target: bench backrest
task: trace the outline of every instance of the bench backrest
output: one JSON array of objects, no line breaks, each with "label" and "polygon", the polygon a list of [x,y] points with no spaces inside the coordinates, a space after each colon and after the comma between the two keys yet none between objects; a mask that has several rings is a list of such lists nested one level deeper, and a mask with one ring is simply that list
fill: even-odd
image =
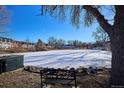
[{"label": "bench backrest", "polygon": [[46,68],[47,69],[40,70],[41,77],[41,81],[42,83],[42,79],[52,79],[50,80],[55,79],[61,79],[70,80],[74,80],[76,84],[76,76],[75,69],[73,68],[69,69],[71,70],[60,69]]}]

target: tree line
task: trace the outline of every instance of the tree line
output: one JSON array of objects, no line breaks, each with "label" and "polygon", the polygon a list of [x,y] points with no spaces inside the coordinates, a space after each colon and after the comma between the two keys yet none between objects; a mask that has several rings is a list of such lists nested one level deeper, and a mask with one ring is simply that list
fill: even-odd
[{"label": "tree line", "polygon": [[89,45],[91,45],[91,43],[88,43],[77,40],[69,40],[67,41],[63,39],[58,39],[54,37],[50,37],[47,42],[47,43],[40,39],[38,39],[38,41],[36,43],[36,50],[39,51],[50,49],[61,49],[66,48],[63,46],[71,46],[75,48],[88,48]]},{"label": "tree line", "polygon": [[[47,42],[47,43],[40,39],[39,38],[35,45],[35,50],[37,51],[41,51],[53,49],[93,49],[98,48],[106,50],[105,45],[106,45],[110,42],[108,40],[104,40],[106,41],[99,39],[101,40],[97,40],[94,42],[84,42],[77,40],[67,40],[67,41],[63,39],[59,39],[54,37],[50,37]],[[111,47],[109,46],[111,45],[107,46],[107,47]]]}]

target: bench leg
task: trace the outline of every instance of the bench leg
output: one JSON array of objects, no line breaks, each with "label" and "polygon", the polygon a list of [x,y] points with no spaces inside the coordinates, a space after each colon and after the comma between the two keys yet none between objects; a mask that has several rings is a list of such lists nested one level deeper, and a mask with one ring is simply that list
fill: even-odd
[{"label": "bench leg", "polygon": [[75,88],[77,88],[77,83],[75,81]]},{"label": "bench leg", "polygon": [[43,84],[41,80],[41,88],[43,88]]},{"label": "bench leg", "polygon": [[76,76],[76,72],[74,70],[74,77],[75,81],[74,79],[75,83],[75,88],[77,88]]},{"label": "bench leg", "polygon": [[47,83],[46,86],[47,88]]}]

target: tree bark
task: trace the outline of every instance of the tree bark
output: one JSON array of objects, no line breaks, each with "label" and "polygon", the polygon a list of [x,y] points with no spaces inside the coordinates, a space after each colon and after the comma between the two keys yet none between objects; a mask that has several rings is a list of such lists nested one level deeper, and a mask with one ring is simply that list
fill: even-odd
[{"label": "tree bark", "polygon": [[114,86],[123,86],[124,88],[124,32],[121,33],[120,32],[117,36],[117,34],[111,38],[111,43],[112,57],[112,65],[111,80],[111,85]]},{"label": "tree bark", "polygon": [[116,86],[116,87],[120,86],[124,87],[124,14],[123,9],[124,11],[124,6],[115,6],[116,12],[114,24],[114,29],[111,35],[110,40],[111,38],[111,42],[112,58],[112,65],[111,80],[111,86]]}]

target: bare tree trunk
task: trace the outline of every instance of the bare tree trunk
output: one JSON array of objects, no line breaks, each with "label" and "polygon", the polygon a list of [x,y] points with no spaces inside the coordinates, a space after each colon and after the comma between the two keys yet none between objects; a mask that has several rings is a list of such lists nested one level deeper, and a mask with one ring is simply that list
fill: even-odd
[{"label": "bare tree trunk", "polygon": [[117,34],[115,35],[111,38],[111,42],[112,56],[112,66],[111,81],[111,86],[119,87],[120,86],[124,87],[124,32],[120,31],[119,33],[115,33]]},{"label": "bare tree trunk", "polygon": [[111,86],[120,87],[118,86],[124,87],[124,14],[123,9],[124,11],[124,6],[120,6],[122,5],[118,6],[115,6],[116,14],[114,20],[114,28],[112,32],[110,37],[111,41],[112,58],[112,66],[111,81]]}]

